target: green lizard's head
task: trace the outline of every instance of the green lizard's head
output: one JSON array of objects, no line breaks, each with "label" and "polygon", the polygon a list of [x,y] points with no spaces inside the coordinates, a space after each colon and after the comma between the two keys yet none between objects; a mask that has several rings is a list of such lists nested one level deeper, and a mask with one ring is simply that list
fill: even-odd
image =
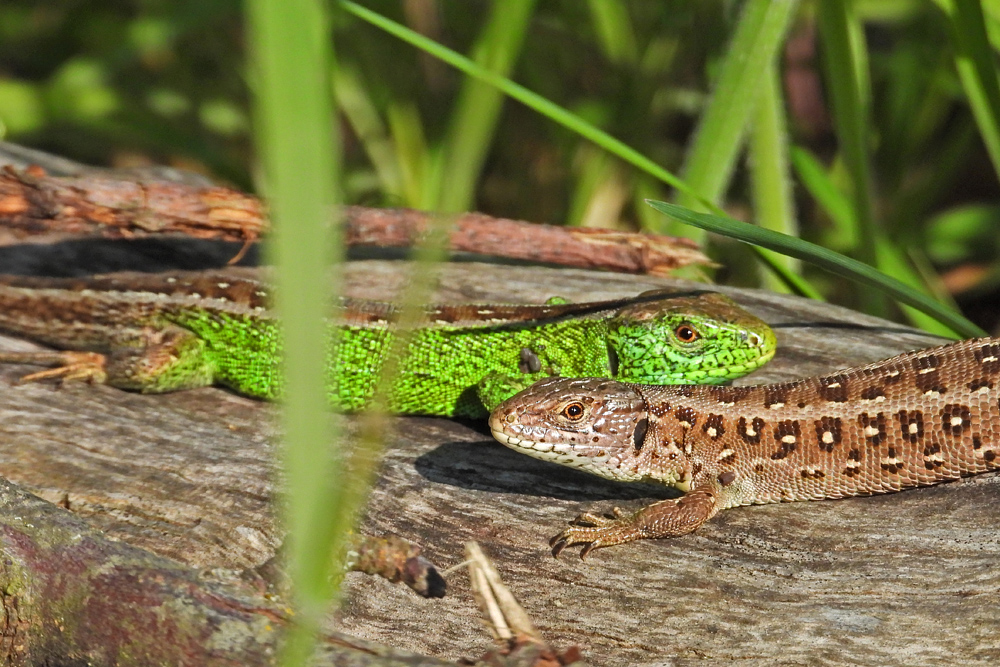
[{"label": "green lizard's head", "polygon": [[746,374],[763,365],[773,357],[776,349],[776,340],[773,332],[766,323],[742,309],[727,297],[717,293],[705,292],[692,296],[664,296],[663,300],[645,300],[624,308],[608,321],[608,345],[616,380],[641,384],[717,384]]}]

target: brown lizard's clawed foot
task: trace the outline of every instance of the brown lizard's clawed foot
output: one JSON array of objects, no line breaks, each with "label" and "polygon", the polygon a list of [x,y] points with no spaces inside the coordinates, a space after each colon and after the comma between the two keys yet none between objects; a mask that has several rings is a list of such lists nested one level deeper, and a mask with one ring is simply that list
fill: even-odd
[{"label": "brown lizard's clawed foot", "polygon": [[643,535],[632,526],[627,525],[630,518],[624,514],[620,508],[614,507],[611,513],[611,517],[585,513],[579,515],[571,522],[571,526],[552,538],[549,543],[552,548],[552,557],[557,557],[566,547],[578,544],[584,544],[580,554],[582,560],[588,553],[597,548],[615,545],[643,538]]},{"label": "brown lizard's clawed foot", "polygon": [[645,507],[632,514],[627,515],[615,507],[610,518],[587,513],[582,514],[573,521],[573,525],[549,540],[553,555],[557,557],[565,547],[577,544],[584,544],[580,555],[583,559],[591,550],[624,543],[640,539],[674,537],[684,535],[695,530],[718,511],[717,494],[712,488],[699,488],[678,499],[663,500]]},{"label": "brown lizard's clawed foot", "polygon": [[104,384],[107,378],[106,367],[106,357],[98,353],[73,351],[46,352],[0,353],[0,363],[22,363],[57,366],[50,369],[29,374],[20,378],[20,382],[31,382],[53,378],[58,378],[64,381],[85,381],[89,383]]}]

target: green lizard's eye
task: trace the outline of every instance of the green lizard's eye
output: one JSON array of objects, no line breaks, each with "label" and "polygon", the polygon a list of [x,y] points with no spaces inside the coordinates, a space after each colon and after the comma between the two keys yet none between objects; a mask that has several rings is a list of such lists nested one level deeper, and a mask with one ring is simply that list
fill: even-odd
[{"label": "green lizard's eye", "polygon": [[580,418],[584,414],[585,410],[582,403],[575,401],[566,405],[563,409],[563,415],[569,419],[575,420]]},{"label": "green lizard's eye", "polygon": [[682,324],[675,329],[675,334],[678,339],[679,340],[684,343],[691,343],[699,338],[699,333],[690,324]]}]

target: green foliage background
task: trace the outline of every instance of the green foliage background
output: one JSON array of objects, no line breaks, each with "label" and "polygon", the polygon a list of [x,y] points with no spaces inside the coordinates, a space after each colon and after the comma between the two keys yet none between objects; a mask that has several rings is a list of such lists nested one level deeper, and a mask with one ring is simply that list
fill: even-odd
[{"label": "green foliage background", "polygon": [[[987,85],[977,93],[967,82],[977,69],[967,16],[981,10],[987,37],[984,62],[996,86],[995,49],[1000,42],[1000,3],[996,0],[828,0],[824,2],[589,0],[367,0],[361,4],[476,60],[579,116],[676,174],[736,218],[750,220],[862,259],[946,302],[954,298],[976,322],[997,331],[1000,235],[996,169],[988,147],[1000,113]],[[246,65],[246,41],[240,3],[229,0],[123,0],[102,2],[9,0],[0,6],[0,120],[5,138],[98,164],[123,165],[164,162],[202,171],[247,190],[257,182],[248,101],[255,82]],[[648,197],[699,206],[580,136],[332,4],[338,66],[334,78],[343,144],[342,198],[349,203],[453,211],[470,209],[533,221],[700,234],[664,218],[642,203]],[[827,299],[900,318],[904,313],[848,283],[782,258],[783,265],[809,279]],[[724,266],[714,279],[782,288],[744,247],[715,240],[712,252]],[[756,16],[766,6],[788,5],[787,19]],[[727,53],[761,55],[744,68]],[[916,323],[933,328],[931,322],[909,313]],[[732,121],[749,113],[749,124]]]}]

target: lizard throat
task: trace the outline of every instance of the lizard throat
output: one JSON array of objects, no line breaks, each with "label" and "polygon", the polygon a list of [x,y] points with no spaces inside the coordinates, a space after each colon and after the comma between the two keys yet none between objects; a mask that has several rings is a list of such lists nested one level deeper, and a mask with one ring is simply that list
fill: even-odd
[{"label": "lizard throat", "polygon": [[581,470],[608,479],[616,481],[631,482],[644,480],[646,476],[624,467],[628,462],[615,459],[607,453],[594,452],[586,455],[575,450],[572,444],[533,441],[520,438],[496,428],[491,428],[492,434],[502,444],[534,458]]}]

